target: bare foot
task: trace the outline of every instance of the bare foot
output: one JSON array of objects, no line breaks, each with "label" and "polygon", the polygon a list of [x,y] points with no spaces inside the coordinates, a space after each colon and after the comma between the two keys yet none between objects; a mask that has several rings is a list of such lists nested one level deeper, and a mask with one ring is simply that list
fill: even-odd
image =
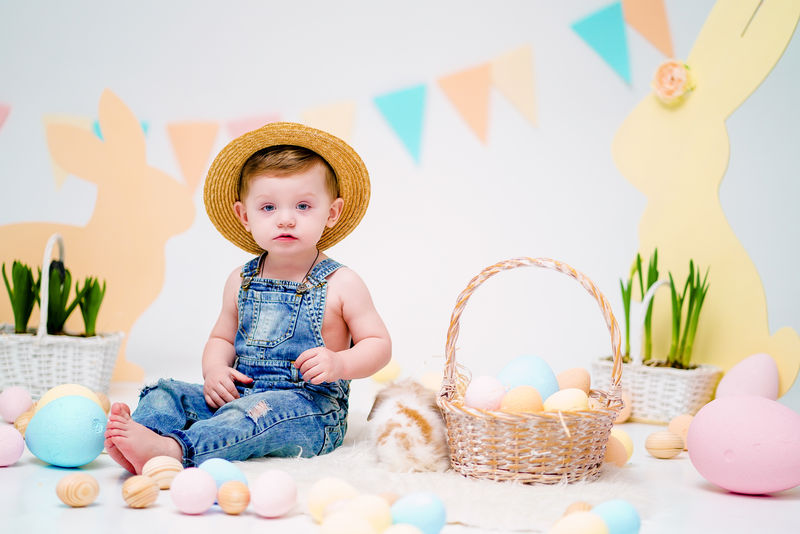
[{"label": "bare foot", "polygon": [[110,456],[121,465],[133,473],[140,474],[145,463],[154,456],[169,456],[182,461],[182,449],[178,442],[169,437],[159,435],[146,427],[132,420],[129,407],[121,403],[115,403],[111,408],[106,433],[106,446]]}]

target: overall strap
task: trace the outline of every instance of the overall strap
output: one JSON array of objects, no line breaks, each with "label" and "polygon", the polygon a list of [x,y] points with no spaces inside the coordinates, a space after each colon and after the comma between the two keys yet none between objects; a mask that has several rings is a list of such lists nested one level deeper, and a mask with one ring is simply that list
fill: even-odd
[{"label": "overall strap", "polygon": [[254,258],[243,265],[240,275],[242,279],[241,287],[245,289],[249,287],[251,279],[257,276],[260,270],[261,265],[267,253],[265,251],[263,254]]},{"label": "overall strap", "polygon": [[307,276],[309,282],[313,287],[322,283],[331,273],[344,266],[331,258],[326,258],[326,259],[318,263]]}]

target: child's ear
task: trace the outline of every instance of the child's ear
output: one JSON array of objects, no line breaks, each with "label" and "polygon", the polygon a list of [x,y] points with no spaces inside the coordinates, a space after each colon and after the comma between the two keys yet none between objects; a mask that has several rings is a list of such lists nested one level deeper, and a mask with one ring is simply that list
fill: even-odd
[{"label": "child's ear", "polygon": [[244,204],[240,201],[236,201],[233,206],[233,210],[243,225],[246,231],[250,231],[247,213]]},{"label": "child's ear", "polygon": [[338,220],[341,215],[343,208],[344,204],[344,200],[340,197],[333,201],[330,207],[328,221],[327,219],[326,226],[330,228],[334,226]]}]

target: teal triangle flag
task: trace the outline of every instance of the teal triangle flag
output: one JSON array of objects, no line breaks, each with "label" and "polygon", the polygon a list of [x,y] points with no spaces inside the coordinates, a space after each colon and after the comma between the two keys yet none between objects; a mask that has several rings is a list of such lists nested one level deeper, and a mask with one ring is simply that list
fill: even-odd
[{"label": "teal triangle flag", "polygon": [[421,139],[426,95],[426,86],[424,84],[378,96],[374,100],[381,113],[406,147],[416,163],[420,162]]},{"label": "teal triangle flag", "polygon": [[[95,134],[102,142],[104,139],[100,125],[98,120],[95,120],[92,127]],[[145,121],[140,121],[141,126],[144,134],[147,136],[149,129],[149,123]]]},{"label": "teal triangle flag", "polygon": [[609,64],[627,83],[631,84],[630,65],[623,11],[621,2],[616,2],[574,23],[571,28]]}]

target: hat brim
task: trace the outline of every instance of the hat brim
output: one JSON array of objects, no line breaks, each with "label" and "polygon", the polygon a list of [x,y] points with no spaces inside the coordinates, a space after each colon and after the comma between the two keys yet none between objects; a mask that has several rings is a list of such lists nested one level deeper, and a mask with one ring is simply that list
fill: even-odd
[{"label": "hat brim", "polygon": [[247,133],[235,139],[222,149],[211,164],[204,186],[204,203],[210,220],[223,236],[242,249],[254,254],[260,254],[264,251],[245,229],[233,210],[234,203],[238,200],[238,188],[241,169],[251,155],[262,149],[278,145],[295,145],[314,151],[326,160],[336,174],[341,198],[345,201],[338,221],[333,227],[325,229],[317,245],[318,250],[326,250],[340,241],[356,227],[365,214],[370,199],[370,184],[367,169],[358,154],[344,141],[326,132],[296,123],[274,122]]}]

